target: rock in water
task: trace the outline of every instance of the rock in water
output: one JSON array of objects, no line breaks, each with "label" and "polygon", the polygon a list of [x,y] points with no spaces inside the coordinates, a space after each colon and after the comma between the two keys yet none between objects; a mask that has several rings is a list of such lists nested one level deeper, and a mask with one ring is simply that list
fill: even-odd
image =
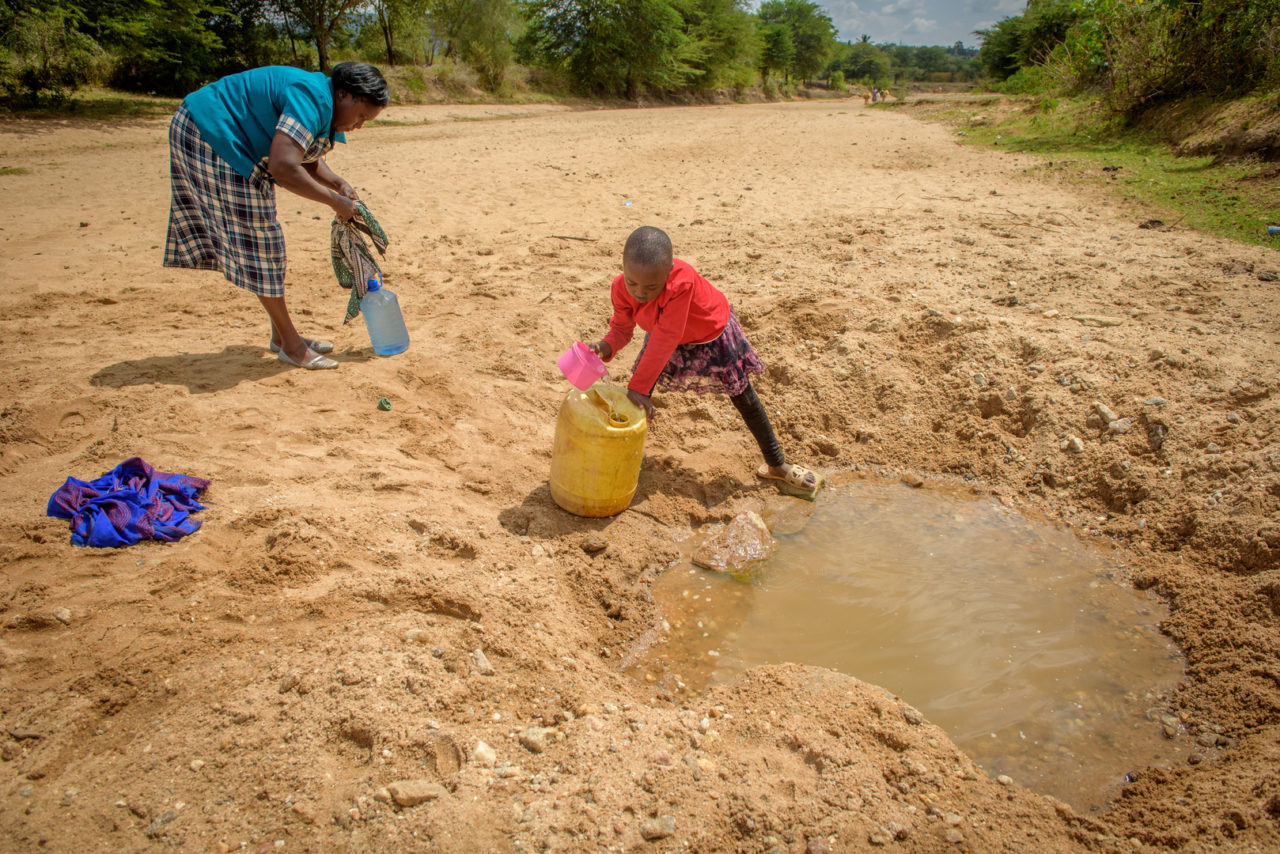
[{"label": "rock in water", "polygon": [[700,546],[691,557],[695,565],[714,571],[736,575],[769,558],[776,552],[777,544],[761,516],[754,512],[748,511],[739,515],[721,532]]}]

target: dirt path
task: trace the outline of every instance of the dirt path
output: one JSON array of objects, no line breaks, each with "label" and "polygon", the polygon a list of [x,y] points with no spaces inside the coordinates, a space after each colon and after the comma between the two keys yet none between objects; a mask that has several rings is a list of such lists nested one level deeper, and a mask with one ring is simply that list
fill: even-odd
[{"label": "dirt path", "polygon": [[[345,300],[329,270],[327,211],[280,193],[290,257],[289,302],[304,332],[335,339],[341,370],[316,374],[286,370],[266,352],[267,328],[255,301],[214,274],[161,269],[168,196],[164,122],[110,128],[9,122],[0,131],[0,180],[11,215],[0,227],[8,286],[0,297],[7,365],[0,405],[0,715],[0,834],[5,849],[351,850],[811,850],[1277,850],[1280,842],[1280,460],[1277,456],[1277,309],[1274,254],[1188,233],[1137,229],[1142,218],[1043,180],[1032,159],[960,148],[949,130],[849,101],[591,112],[543,108],[396,108],[387,117],[407,124],[362,130],[330,162],[360,189],[394,239],[386,277],[401,298],[414,343],[401,357],[372,358],[363,327],[340,327]],[[1197,764],[1142,772],[1109,810],[1086,817],[1014,784],[993,781],[901,700],[848,677],[797,667],[764,668],[701,699],[670,698],[620,673],[617,662],[661,621],[646,592],[689,530],[763,505],[771,494],[754,481],[755,450],[727,401],[664,397],[633,508],[611,520],[585,521],[557,510],[545,487],[556,411],[566,387],[553,362],[569,342],[602,334],[622,239],[640,223],[666,227],[678,251],[727,293],[770,370],[758,385],[789,454],[843,479],[870,473],[961,480],[1120,545],[1138,583],[1170,599],[1168,631],[1189,654],[1187,679],[1164,706]],[[179,543],[103,552],[74,549],[44,504],[68,474],[91,479],[134,454],[164,469],[211,478],[203,530]],[[386,803],[388,783],[426,779],[419,806]],[[580,547],[590,532],[609,543],[595,556]],[[1094,403],[1116,416],[1110,433]]]}]

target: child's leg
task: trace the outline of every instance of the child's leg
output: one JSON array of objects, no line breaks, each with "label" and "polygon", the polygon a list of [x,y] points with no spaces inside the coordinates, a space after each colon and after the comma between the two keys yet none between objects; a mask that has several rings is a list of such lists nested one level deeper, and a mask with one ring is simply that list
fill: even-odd
[{"label": "child's leg", "polygon": [[781,449],[764,408],[752,386],[748,383],[743,392],[730,398],[760,447],[766,463],[772,468],[782,466],[785,462],[785,457]]},{"label": "child's leg", "polygon": [[[743,392],[730,398],[757,442],[763,454],[769,477],[790,480],[789,475],[793,467],[785,462],[785,458],[764,408],[752,386],[748,383]],[[802,469],[797,469],[796,474],[804,473],[793,486],[805,489],[813,489],[820,481],[815,473]]]}]

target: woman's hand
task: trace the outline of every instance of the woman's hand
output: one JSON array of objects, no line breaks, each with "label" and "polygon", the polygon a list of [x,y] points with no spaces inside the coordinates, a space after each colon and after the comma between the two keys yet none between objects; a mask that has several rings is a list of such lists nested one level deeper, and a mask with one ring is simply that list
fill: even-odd
[{"label": "woman's hand", "polygon": [[643,409],[648,420],[652,421],[655,415],[655,409],[651,402],[651,396],[642,394],[628,388],[627,393],[628,399],[635,405]]},{"label": "woman's hand", "polygon": [[335,180],[333,185],[335,190],[342,195],[354,201],[359,201],[359,196],[352,186],[342,178],[335,175]]},{"label": "woman's hand", "polygon": [[603,361],[607,361],[612,358],[613,352],[611,345],[602,340],[598,342],[588,345],[588,349],[600,357]]},{"label": "woman's hand", "polygon": [[356,202],[350,196],[334,193],[330,204],[338,218],[342,221],[348,221],[352,219],[356,216],[357,212]]}]

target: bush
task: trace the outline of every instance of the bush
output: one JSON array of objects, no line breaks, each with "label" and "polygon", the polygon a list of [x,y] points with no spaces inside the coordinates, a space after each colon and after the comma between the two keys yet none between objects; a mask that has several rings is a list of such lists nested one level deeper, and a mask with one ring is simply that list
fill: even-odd
[{"label": "bush", "polygon": [[1002,93],[1010,95],[1024,95],[1042,93],[1053,89],[1053,80],[1042,66],[1029,66],[1020,69],[996,87]]},{"label": "bush", "polygon": [[829,75],[828,84],[831,90],[844,92],[848,90],[845,81],[843,72],[839,70],[835,70]]},{"label": "bush", "polygon": [[23,106],[54,105],[64,103],[75,89],[88,84],[101,81],[107,73],[109,59],[96,42],[76,29],[76,20],[65,10],[57,7],[43,11],[23,13],[17,16],[5,40],[7,49],[0,58],[0,89],[7,100]]}]

